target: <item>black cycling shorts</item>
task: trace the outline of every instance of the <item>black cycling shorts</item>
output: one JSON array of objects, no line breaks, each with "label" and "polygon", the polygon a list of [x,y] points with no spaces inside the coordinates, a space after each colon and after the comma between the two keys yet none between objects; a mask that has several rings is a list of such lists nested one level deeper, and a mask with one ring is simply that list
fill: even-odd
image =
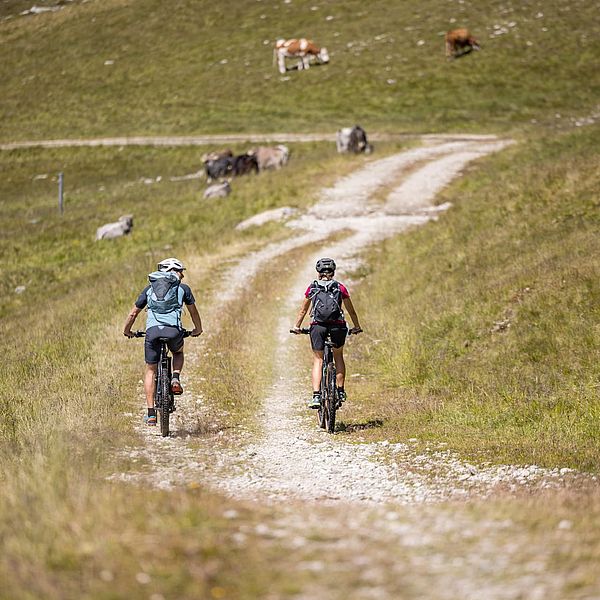
[{"label": "black cycling shorts", "polygon": [[170,351],[174,353],[183,350],[184,338],[183,330],[173,326],[152,326],[146,330],[144,351],[145,349],[145,362],[148,364],[158,364],[160,357],[160,338],[168,338],[167,345]]},{"label": "black cycling shorts", "polygon": [[310,329],[311,348],[315,351],[324,351],[325,346],[325,342],[328,332],[330,332],[332,342],[334,347],[337,348],[344,346],[348,330],[347,325],[331,325],[311,324]]}]

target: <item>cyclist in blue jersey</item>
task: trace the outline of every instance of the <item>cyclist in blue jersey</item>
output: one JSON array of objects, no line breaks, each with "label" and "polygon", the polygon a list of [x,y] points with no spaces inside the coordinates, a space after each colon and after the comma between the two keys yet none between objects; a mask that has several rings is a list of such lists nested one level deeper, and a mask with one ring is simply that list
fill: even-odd
[{"label": "cyclist in blue jersey", "polygon": [[180,375],[184,362],[184,341],[181,317],[184,303],[186,305],[194,326],[191,336],[196,337],[202,333],[202,322],[196,306],[194,296],[189,286],[180,282],[184,276],[185,266],[177,258],[168,258],[158,263],[158,271],[149,275],[149,279],[151,283],[142,290],[126,320],[123,332],[126,337],[135,337],[131,329],[140,312],[147,307],[147,315],[145,345],[145,357],[146,367],[144,379],[144,387],[148,412],[146,420],[149,425],[156,425],[156,411],[154,407],[155,383],[160,351],[160,338],[168,338],[167,344],[173,355],[173,371],[171,385],[173,394],[183,394],[183,389],[180,380]]}]

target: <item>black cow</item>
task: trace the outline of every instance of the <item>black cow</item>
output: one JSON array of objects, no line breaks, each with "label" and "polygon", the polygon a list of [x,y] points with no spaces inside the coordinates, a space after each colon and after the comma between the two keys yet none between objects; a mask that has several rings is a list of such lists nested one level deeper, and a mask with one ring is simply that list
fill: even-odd
[{"label": "black cow", "polygon": [[234,160],[232,157],[225,156],[215,159],[207,159],[204,163],[208,183],[219,178],[226,177],[232,173],[234,164]]},{"label": "black cow", "polygon": [[366,133],[364,129],[357,125],[352,128],[348,148],[350,152],[358,153],[363,152],[367,154],[372,153],[372,146],[368,143]]},{"label": "black cow", "polygon": [[239,155],[233,158],[233,162],[232,171],[234,176],[239,176],[251,173],[253,171],[257,173],[259,171],[257,158],[254,154],[250,154],[246,153],[246,154]]},{"label": "black cow", "polygon": [[351,128],[349,127],[343,128],[337,132],[337,140],[336,138],[337,149],[339,153],[351,152],[357,154],[363,152],[366,154],[370,154],[373,149],[372,145],[368,143],[366,133],[364,129],[358,125]]}]

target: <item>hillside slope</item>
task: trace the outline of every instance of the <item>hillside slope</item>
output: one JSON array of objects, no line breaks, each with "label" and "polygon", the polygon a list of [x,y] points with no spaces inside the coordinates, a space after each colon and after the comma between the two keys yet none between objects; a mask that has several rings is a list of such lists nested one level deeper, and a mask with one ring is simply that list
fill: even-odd
[{"label": "hillside slope", "polygon": [[374,415],[386,414],[392,431],[402,438],[412,435],[443,441],[478,458],[549,465],[562,464],[595,470],[599,468],[597,448],[600,441],[598,382],[600,378],[600,273],[599,162],[596,145],[600,130],[598,125],[575,133],[511,148],[496,160],[481,165],[475,178],[468,177],[445,191],[439,201],[449,201],[455,206],[432,225],[385,243],[370,259],[371,265],[359,298],[368,307],[375,337],[383,341],[366,349],[363,357],[371,372],[363,387],[366,410]]},{"label": "hillside slope", "polygon": [[[486,133],[528,128],[565,126],[599,111],[600,78],[597,64],[600,53],[600,20],[596,4],[590,0],[509,2],[425,0],[419,3],[374,0],[366,4],[358,0],[301,2],[278,0],[247,1],[224,4],[203,0],[169,3],[157,0],[69,2],[58,11],[26,16],[18,14],[29,5],[21,0],[4,1],[1,11],[11,19],[0,21],[1,52],[0,137],[2,141],[82,136],[185,134],[250,131],[331,131],[356,121],[368,129],[396,131],[473,131]],[[281,77],[272,63],[272,45],[277,38],[308,36],[329,48],[331,64]],[[455,26],[469,26],[481,43],[484,50],[451,62],[445,60],[443,33]]]}]

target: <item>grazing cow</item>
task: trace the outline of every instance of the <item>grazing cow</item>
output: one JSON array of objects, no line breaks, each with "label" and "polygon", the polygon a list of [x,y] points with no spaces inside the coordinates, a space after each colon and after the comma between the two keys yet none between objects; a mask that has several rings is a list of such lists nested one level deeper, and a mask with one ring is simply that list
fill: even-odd
[{"label": "grazing cow", "polygon": [[251,173],[254,170],[257,174],[259,170],[257,159],[255,155],[248,153],[239,155],[232,159],[232,172],[234,176],[239,176]]},{"label": "grazing cow", "polygon": [[445,37],[446,55],[449,60],[469,53],[473,50],[480,50],[481,48],[478,42],[470,33],[468,29],[464,28],[459,28],[447,32]]},{"label": "grazing cow", "polygon": [[231,174],[233,167],[233,158],[229,156],[224,156],[216,159],[212,159],[208,158],[204,163],[208,183],[219,178],[226,177]]},{"label": "grazing cow", "polygon": [[229,182],[225,181],[225,182],[209,186],[204,193],[204,198],[223,198],[228,196],[231,192],[231,187]]},{"label": "grazing cow", "polygon": [[117,222],[109,223],[98,228],[96,234],[96,241],[104,239],[113,239],[130,233],[133,226],[133,215],[122,215]]},{"label": "grazing cow", "polygon": [[274,51],[274,62],[277,60],[279,71],[282,75],[287,71],[285,58],[298,58],[299,60],[296,66],[297,70],[305,70],[310,68],[310,58],[313,57],[321,64],[325,64],[329,62],[329,55],[326,48],[317,46],[313,41],[302,38],[303,39],[288,39],[290,40],[281,39],[277,40]]},{"label": "grazing cow", "polygon": [[260,146],[250,151],[256,156],[259,170],[273,169],[277,170],[286,164],[289,159],[289,149],[283,145],[279,145],[275,147]]},{"label": "grazing cow", "polygon": [[361,153],[370,154],[373,150],[373,146],[368,143],[366,133],[364,129],[358,125],[351,128],[349,127],[343,128],[337,132],[336,142],[337,150],[340,153],[352,152],[356,154]]}]

